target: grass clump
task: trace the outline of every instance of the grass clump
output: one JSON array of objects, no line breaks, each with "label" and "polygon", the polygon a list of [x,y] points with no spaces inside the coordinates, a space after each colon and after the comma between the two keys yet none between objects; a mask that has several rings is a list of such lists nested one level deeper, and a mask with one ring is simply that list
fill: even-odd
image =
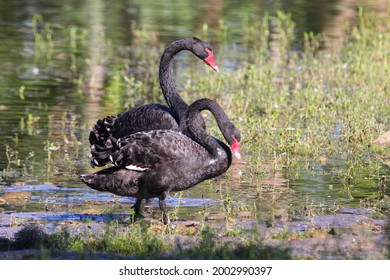
[{"label": "grass clump", "polygon": [[14,238],[10,239],[4,237],[0,238],[0,251],[8,251],[33,249],[38,250],[31,258],[91,259],[96,258],[122,259],[124,258],[147,259],[271,259],[290,259],[289,249],[275,248],[264,244],[259,233],[255,228],[246,238],[231,238],[221,241],[216,231],[208,227],[201,231],[199,236],[191,237],[190,242],[184,241],[176,236],[173,240],[171,235],[158,234],[153,233],[146,225],[134,224],[127,228],[108,225],[102,233],[96,232],[88,232],[72,234],[65,230],[52,234],[48,234],[35,226],[27,226],[16,233]]},{"label": "grass clump", "polygon": [[35,226],[27,226],[18,231],[12,239],[4,238],[0,238],[0,251],[4,251],[28,249],[37,249],[45,252],[45,258],[54,258],[60,256],[63,258],[70,258],[65,254],[71,252],[76,253],[77,258],[93,258],[94,254],[100,254],[107,256],[111,254],[118,257],[132,256],[140,259],[149,258],[156,256],[162,257],[171,247],[159,237],[151,234],[145,226],[132,226],[129,228],[119,230],[116,226],[107,226],[103,233],[95,232],[88,232],[77,234],[72,234],[65,230],[52,234],[48,234]]},{"label": "grass clump", "polygon": [[[242,149],[250,167],[243,175],[244,179],[250,181],[260,159],[274,168],[274,172],[281,171],[286,175],[301,173],[300,170],[315,169],[320,170],[337,168],[341,174],[350,174],[341,182],[354,187],[367,186],[367,169],[377,177],[369,177],[378,181],[382,175],[389,172],[380,162],[390,157],[390,148],[372,145],[372,141],[390,128],[390,116],[387,111],[390,106],[388,80],[390,68],[387,63],[389,57],[390,41],[390,26],[389,17],[383,19],[360,11],[358,25],[347,28],[346,39],[338,53],[333,53],[325,48],[326,44],[318,42],[327,39],[322,36],[313,34],[307,34],[304,48],[296,52],[291,49],[291,37],[289,18],[280,14],[267,22],[281,30],[279,35],[274,38],[277,49],[269,46],[266,52],[259,52],[256,41],[248,42],[248,59],[238,68],[217,77],[207,76],[210,93],[221,92],[214,96],[243,133]],[[243,28],[249,32],[264,32],[272,35],[273,29],[262,21],[262,26],[267,28]],[[326,159],[325,163],[317,162],[318,158]],[[272,55],[276,50],[280,53],[276,57]],[[193,79],[203,79],[202,74]],[[256,34],[259,39],[265,35]]]},{"label": "grass clump", "polygon": [[200,233],[199,241],[191,248],[184,250],[179,250],[181,256],[188,259],[217,259],[221,260],[238,259],[290,259],[291,257],[289,249],[283,248],[276,248],[265,244],[262,239],[258,230],[254,227],[251,233],[241,239],[237,240],[229,239],[231,240],[221,241],[218,237],[217,233],[214,229],[206,228]]},{"label": "grass clump", "polygon": [[0,238],[0,251],[14,250],[31,249],[39,249],[43,247],[47,247],[50,243],[49,236],[41,229],[36,226],[26,226],[20,230],[15,234],[14,238],[10,239],[3,237]]},{"label": "grass clump", "polygon": [[60,247],[61,250],[72,251],[82,254],[104,253],[108,254],[128,256],[133,256],[140,259],[149,258],[158,255],[162,255],[170,249],[170,246],[161,238],[155,235],[145,226],[136,224],[129,227],[120,229],[114,225],[109,225],[101,232],[87,232],[84,234],[80,234],[74,235],[61,233],[56,235],[59,237],[63,236],[63,241]]}]

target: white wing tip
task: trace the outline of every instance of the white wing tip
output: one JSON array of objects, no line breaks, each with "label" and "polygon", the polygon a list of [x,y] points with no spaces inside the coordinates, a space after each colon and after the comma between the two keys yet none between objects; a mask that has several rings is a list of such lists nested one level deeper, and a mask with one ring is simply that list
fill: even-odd
[{"label": "white wing tip", "polygon": [[137,166],[133,165],[129,165],[125,167],[126,169],[136,171],[145,171],[149,168],[144,168]]}]

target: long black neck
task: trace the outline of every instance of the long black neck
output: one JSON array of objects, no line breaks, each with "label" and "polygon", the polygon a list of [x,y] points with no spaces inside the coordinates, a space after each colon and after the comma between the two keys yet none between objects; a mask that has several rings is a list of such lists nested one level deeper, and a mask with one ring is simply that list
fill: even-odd
[{"label": "long black neck", "polygon": [[183,50],[187,50],[192,51],[191,39],[180,39],[173,42],[167,47],[162,56],[160,61],[159,74],[160,85],[165,99],[169,107],[173,109],[182,123],[186,117],[186,110],[188,109],[188,105],[183,100],[177,92],[174,80],[171,62],[174,56],[179,52]]},{"label": "long black neck", "polygon": [[229,137],[228,129],[230,124],[231,124],[227,116],[220,106],[215,101],[205,98],[197,100],[190,105],[188,110],[187,123],[190,135],[192,139],[200,144],[204,147],[214,156],[218,156],[218,152],[222,147],[229,155],[231,153],[229,148],[225,145],[222,145],[218,142],[211,135],[207,134],[206,130],[195,120],[200,115],[200,111],[204,110],[208,110],[212,113],[216,120],[219,128],[223,135],[226,141]]}]

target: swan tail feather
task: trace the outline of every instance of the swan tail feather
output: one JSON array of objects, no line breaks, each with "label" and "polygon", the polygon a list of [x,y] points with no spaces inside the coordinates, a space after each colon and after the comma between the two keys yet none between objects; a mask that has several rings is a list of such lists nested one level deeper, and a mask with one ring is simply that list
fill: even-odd
[{"label": "swan tail feather", "polygon": [[99,119],[93,127],[91,131],[89,136],[90,148],[90,163],[92,167],[99,166],[103,166],[110,162],[109,158],[113,151],[116,146],[116,138],[111,135],[115,130],[115,122],[117,118],[112,116],[109,116],[102,119]]}]

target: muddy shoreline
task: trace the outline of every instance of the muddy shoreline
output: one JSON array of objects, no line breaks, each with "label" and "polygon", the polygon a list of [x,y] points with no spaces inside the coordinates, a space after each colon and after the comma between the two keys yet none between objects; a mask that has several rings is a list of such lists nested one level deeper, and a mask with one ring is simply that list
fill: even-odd
[{"label": "muddy shoreline", "polygon": [[[250,218],[243,218],[235,220],[235,226],[249,233],[255,226],[262,240],[262,244],[278,250],[286,250],[290,259],[360,259],[369,260],[388,259],[389,253],[389,242],[387,226],[387,221],[383,219],[374,219],[367,213],[360,213],[354,212],[331,215],[319,215],[311,217],[304,217],[299,221],[275,221],[274,225],[270,226]],[[12,240],[17,232],[27,226],[37,226],[47,234],[51,234],[62,231],[66,231],[70,234],[82,236],[92,232],[103,232],[110,221],[118,221],[116,230],[123,230],[132,225],[125,221],[129,219],[130,214],[85,214],[61,212],[26,212],[24,213],[0,213],[0,237]],[[200,221],[179,220],[171,222],[170,228],[175,230],[175,234],[162,235],[166,243],[183,248],[189,248],[198,242],[201,225]],[[102,252],[65,252],[57,251],[49,258],[63,259],[138,259],[136,255],[113,254]],[[23,249],[25,250],[0,251],[0,259],[40,259],[45,252],[40,250]],[[218,242],[239,246],[245,240],[239,236],[234,237],[223,234],[226,229],[224,225],[214,223],[214,227],[219,229]],[[174,252],[154,256],[156,258],[180,258]],[[159,220],[146,218],[147,222],[150,227],[162,226]]]}]

